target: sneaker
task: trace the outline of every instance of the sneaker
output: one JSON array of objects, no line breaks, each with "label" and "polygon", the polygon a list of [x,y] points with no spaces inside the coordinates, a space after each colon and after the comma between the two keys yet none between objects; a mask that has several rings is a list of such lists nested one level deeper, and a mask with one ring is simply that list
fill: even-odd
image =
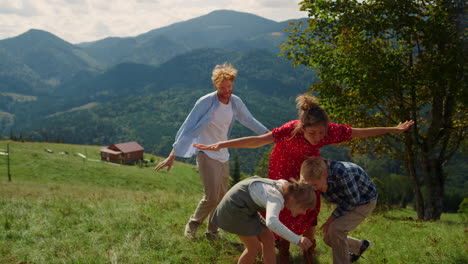
[{"label": "sneaker", "polygon": [[357,261],[360,257],[360,255],[356,255],[356,254],[350,252],[349,255],[350,253],[350,262],[352,263]]},{"label": "sneaker", "polygon": [[189,239],[194,239],[197,230],[200,225],[200,223],[193,221],[189,221],[186,225],[185,227],[184,236]]},{"label": "sneaker", "polygon": [[364,240],[363,239],[362,244],[360,248],[360,255],[361,255],[371,246],[371,242],[367,240]]},{"label": "sneaker", "polygon": [[361,248],[360,246],[360,251],[359,255],[353,254],[355,253],[350,253],[350,261],[352,262],[356,262],[362,255],[371,245],[371,242],[367,240],[363,240],[362,243]]}]

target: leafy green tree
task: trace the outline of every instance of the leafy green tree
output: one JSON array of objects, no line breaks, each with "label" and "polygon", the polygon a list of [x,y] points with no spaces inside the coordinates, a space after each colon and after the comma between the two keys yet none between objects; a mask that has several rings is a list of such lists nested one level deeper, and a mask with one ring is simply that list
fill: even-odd
[{"label": "leafy green tree", "polygon": [[458,212],[462,218],[465,222],[468,220],[468,197],[466,197],[461,203],[459,207]]},{"label": "leafy green tree", "polygon": [[341,1],[327,0],[301,1],[301,10],[309,12],[308,22],[293,24],[289,32],[289,38],[282,46],[283,54],[296,65],[303,65],[316,68],[320,80],[311,87],[312,91],[318,93],[322,104],[335,120],[357,127],[394,125],[401,121],[412,119],[416,122],[408,133],[387,136],[365,141],[353,140],[351,144],[352,152],[381,152],[403,161],[413,184],[418,218],[426,220],[438,220],[443,210],[444,183],[447,177],[443,166],[458,150],[467,131],[467,93],[464,68],[465,55],[464,44],[464,1],[435,0],[431,1],[401,0],[397,1],[381,0],[345,0]]},{"label": "leafy green tree", "polygon": [[262,156],[258,162],[256,167],[255,168],[254,173],[259,176],[264,177],[268,177],[269,164],[269,160],[271,152],[271,148],[268,149],[268,150],[264,152]]},{"label": "leafy green tree", "polygon": [[234,162],[233,160],[234,165],[231,174],[231,179],[232,177],[231,186],[232,186],[239,182],[241,179],[240,167],[239,156],[237,155],[234,156]]}]

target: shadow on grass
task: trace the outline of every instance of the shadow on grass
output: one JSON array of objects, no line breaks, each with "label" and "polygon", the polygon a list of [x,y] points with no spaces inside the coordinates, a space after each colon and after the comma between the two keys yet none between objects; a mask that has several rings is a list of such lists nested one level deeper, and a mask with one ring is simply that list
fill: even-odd
[{"label": "shadow on grass", "polygon": [[[303,259],[302,255],[297,255],[290,258],[290,264],[300,264],[304,263],[303,260]],[[319,259],[318,261],[317,255],[314,255],[313,260],[314,261],[309,263],[313,264],[311,263],[316,264],[320,264]]]},{"label": "shadow on grass", "polygon": [[403,221],[419,223],[430,223],[435,222],[443,224],[451,225],[456,226],[463,226],[467,224],[467,223],[460,222],[449,220],[440,220],[436,221],[432,220],[427,221],[423,220],[420,220],[416,218],[404,216],[400,216],[396,217],[396,216],[383,215],[384,218],[394,221]]},{"label": "shadow on grass", "polygon": [[[230,252],[228,254],[236,255],[235,257],[236,261],[239,256],[241,255],[245,248],[244,244],[226,239],[228,238],[221,237],[217,239],[211,240],[205,237],[199,237],[191,241],[194,242],[202,242],[202,241],[211,243],[215,249],[216,248],[220,252],[224,251],[224,253]],[[299,254],[291,254],[290,264],[300,264],[304,263],[303,260],[303,256],[300,252]],[[318,257],[319,252],[315,252],[314,256],[313,256],[311,264],[320,264]],[[263,263],[261,256],[261,254],[259,254],[254,264],[259,264]],[[280,264],[278,253],[277,256],[277,263]],[[277,254],[277,249],[276,252]]]},{"label": "shadow on grass", "polygon": [[400,216],[396,217],[396,216],[383,215],[384,218],[395,221],[418,221],[418,220],[413,218],[413,217]]},{"label": "shadow on grass", "polygon": [[[241,255],[245,248],[244,244],[236,242],[234,242],[223,238],[213,242],[218,245],[217,246],[221,247],[225,246],[229,246],[233,248],[238,252],[239,256]],[[303,258],[302,254],[298,254],[300,255],[292,255],[290,259],[290,264],[303,264]],[[320,263],[317,256],[317,252],[316,252],[310,264],[320,264]],[[259,255],[256,260],[255,264],[259,264],[263,263],[260,254]],[[277,263],[280,264],[278,254],[276,254],[277,256]]]}]

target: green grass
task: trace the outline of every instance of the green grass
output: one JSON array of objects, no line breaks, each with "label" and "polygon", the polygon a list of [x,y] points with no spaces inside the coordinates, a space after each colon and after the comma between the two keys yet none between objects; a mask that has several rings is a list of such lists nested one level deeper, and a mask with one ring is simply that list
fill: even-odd
[{"label": "green grass", "polygon": [[[202,196],[202,189],[196,169],[190,165],[179,163],[174,166],[171,172],[154,172],[152,163],[148,167],[122,166],[96,161],[84,160],[76,154],[81,153],[93,160],[99,160],[99,147],[45,143],[23,143],[0,140],[0,151],[6,150],[6,143],[10,144],[12,182],[7,181],[6,156],[0,156],[0,263],[190,263],[235,263],[243,248],[234,235],[222,233],[224,239],[213,243],[203,238],[201,231],[196,241],[187,241],[183,236],[184,225]],[[415,222],[416,214],[409,210],[394,210],[383,213],[375,213],[355,230],[353,236],[371,240],[373,245],[361,263],[468,263],[467,225],[458,214],[443,214],[441,222]],[[331,263],[331,251],[321,240],[318,234],[317,263]],[[321,224],[333,208],[325,205],[319,218]],[[300,251],[296,248],[292,251],[294,263],[300,263]],[[54,153],[48,153],[43,149],[52,149]]]},{"label": "green grass", "polygon": [[[372,242],[372,246],[359,263],[399,263],[403,264],[412,263],[416,264],[423,263],[448,263],[459,264],[468,263],[468,254],[467,225],[463,223],[461,217],[455,214],[443,214],[441,221],[433,222],[429,222],[417,221],[417,216],[414,211],[407,209],[399,209],[386,212],[374,213],[368,218],[355,230],[350,233],[351,236],[360,239],[367,239]],[[319,263],[331,263],[331,251],[321,240],[317,249],[319,252]],[[331,210],[331,206],[326,206],[320,216],[319,222],[323,223]]]}]

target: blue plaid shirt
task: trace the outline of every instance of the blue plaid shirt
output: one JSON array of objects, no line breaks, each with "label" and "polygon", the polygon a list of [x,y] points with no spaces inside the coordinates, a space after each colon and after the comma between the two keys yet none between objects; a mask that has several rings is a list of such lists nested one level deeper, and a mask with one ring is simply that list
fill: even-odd
[{"label": "blue plaid shirt", "polygon": [[328,168],[328,176],[327,180],[328,186],[327,192],[323,193],[322,194],[327,201],[337,204],[337,208],[333,211],[332,215],[336,218],[338,218],[347,212],[351,211],[358,206],[364,205],[376,199],[378,195],[377,187],[364,170],[359,166],[350,162],[330,161]]}]

